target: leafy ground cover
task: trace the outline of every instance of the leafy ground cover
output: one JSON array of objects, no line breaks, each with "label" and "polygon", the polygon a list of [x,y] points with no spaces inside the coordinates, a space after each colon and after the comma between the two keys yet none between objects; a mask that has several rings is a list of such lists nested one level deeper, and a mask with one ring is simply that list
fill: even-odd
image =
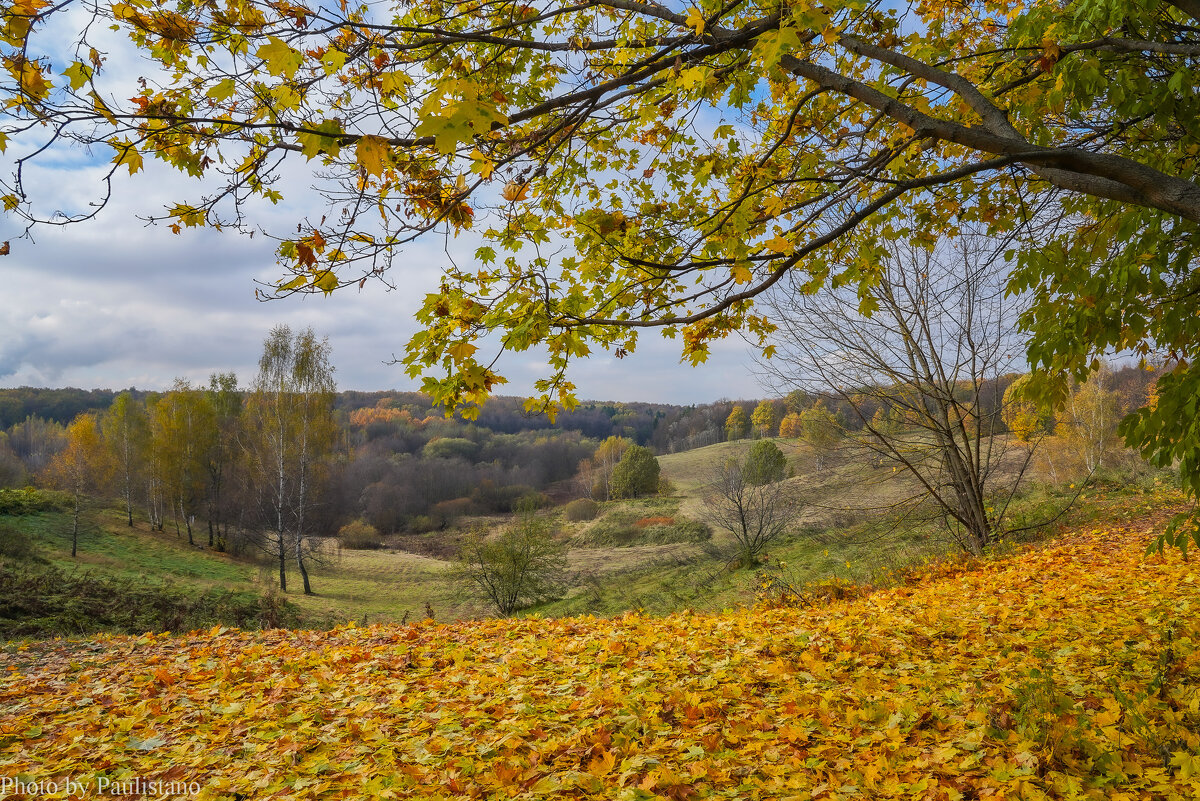
[{"label": "leafy ground cover", "polygon": [[811,606],[766,605],[726,613],[462,622],[341,628],[330,632],[230,631],[10,645],[0,686],[0,775],[41,782],[67,776],[94,787],[101,779],[197,783],[200,798],[538,798],[671,799],[948,798],[1196,798],[1200,793],[1200,661],[1193,636],[1200,569],[1174,555],[1143,557],[1153,519],[1071,533],[1049,545],[993,562],[941,563],[908,574],[898,587]]}]

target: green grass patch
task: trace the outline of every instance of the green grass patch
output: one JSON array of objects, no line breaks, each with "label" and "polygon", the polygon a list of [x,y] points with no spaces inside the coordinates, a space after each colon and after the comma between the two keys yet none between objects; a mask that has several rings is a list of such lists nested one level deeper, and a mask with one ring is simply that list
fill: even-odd
[{"label": "green grass patch", "polygon": [[135,634],[166,631],[187,631],[221,625],[252,629],[303,626],[308,621],[299,608],[274,592],[236,591],[217,589],[198,591],[159,580],[106,576],[88,571],[70,572],[52,567],[0,562],[0,638],[31,637],[80,636],[104,631]]}]

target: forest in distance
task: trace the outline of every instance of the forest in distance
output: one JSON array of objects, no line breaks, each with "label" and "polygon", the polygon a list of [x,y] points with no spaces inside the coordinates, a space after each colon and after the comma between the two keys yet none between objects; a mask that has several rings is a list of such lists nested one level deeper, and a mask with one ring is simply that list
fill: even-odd
[{"label": "forest in distance", "polygon": [[[520,398],[493,397],[474,420],[445,414],[420,393],[340,391],[326,387],[315,414],[328,424],[324,443],[309,457],[295,457],[309,473],[302,527],[292,548],[301,550],[306,539],[330,537],[357,521],[381,536],[437,532],[464,517],[512,513],[522,502],[542,508],[584,497],[607,499],[597,487],[594,466],[606,441],[641,445],[660,455],[746,438],[801,438],[816,447],[834,447],[833,438],[853,438],[883,406],[877,399],[859,398],[859,407],[832,393],[821,397],[797,390],[782,398],[677,406],[663,404],[587,402],[560,414],[554,423],[525,411]],[[263,496],[272,480],[263,463],[282,459],[253,446],[248,432],[264,428],[255,400],[263,395],[263,376],[245,389],[232,374],[220,374],[204,387],[180,381],[168,392],[17,388],[0,390],[0,486],[18,487],[28,483],[52,484],[110,498],[121,505],[131,524],[135,514],[145,517],[155,529],[172,528],[191,542],[239,555],[264,546],[262,532],[277,528],[271,550],[281,562],[288,549],[279,515],[296,500]],[[1113,399],[1106,436],[1113,439],[1118,412],[1144,405],[1156,373],[1126,366],[1106,373],[1105,396]],[[998,435],[1007,434],[1012,417],[998,412],[1017,374],[986,383],[978,397],[982,417],[995,417]],[[70,448],[85,449],[78,459],[96,475],[64,476],[61,461]],[[299,396],[287,389],[288,403]],[[826,421],[827,433],[813,422]]]}]

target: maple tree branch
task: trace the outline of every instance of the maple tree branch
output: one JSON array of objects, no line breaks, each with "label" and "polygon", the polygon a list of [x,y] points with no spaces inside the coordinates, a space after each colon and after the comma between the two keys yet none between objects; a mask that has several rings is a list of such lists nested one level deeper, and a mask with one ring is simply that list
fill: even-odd
[{"label": "maple tree branch", "polygon": [[1148,52],[1167,55],[1200,56],[1200,44],[1196,43],[1162,42],[1124,38],[1105,37],[1091,41],[1075,44],[1061,45],[1060,49],[1065,53],[1092,50],[1133,53]]},{"label": "maple tree branch", "polygon": [[[838,239],[858,226],[863,221],[908,192],[918,189],[956,181],[973,174],[994,169],[1020,161],[1029,154],[1014,154],[1009,156],[969,165],[935,175],[909,181],[897,185],[870,203],[860,208],[836,227],[796,249],[791,256],[786,258],[760,283],[746,290],[730,295],[708,308],[694,314],[683,316],[673,316],[651,320],[585,317],[552,312],[556,324],[566,327],[585,325],[607,325],[621,327],[657,327],[692,324],[712,317],[737,304],[756,297],[776,283],[805,256]],[[711,290],[680,300],[675,305],[710,294]],[[664,269],[683,269],[677,266],[660,265]]]},{"label": "maple tree branch", "polygon": [[1173,6],[1187,14],[1200,22],[1200,0],[1165,0],[1169,5]]},{"label": "maple tree branch", "polygon": [[1019,159],[1054,186],[1136,205],[1155,208],[1200,223],[1200,187],[1193,182],[1163,173],[1129,158],[1067,147],[1047,147],[1033,144],[1020,137],[1005,136],[987,130],[933,117],[860,81],[855,80],[823,66],[786,54],[780,64],[795,74],[867,104],[911,128],[922,136],[951,142],[996,155],[1025,154]]}]

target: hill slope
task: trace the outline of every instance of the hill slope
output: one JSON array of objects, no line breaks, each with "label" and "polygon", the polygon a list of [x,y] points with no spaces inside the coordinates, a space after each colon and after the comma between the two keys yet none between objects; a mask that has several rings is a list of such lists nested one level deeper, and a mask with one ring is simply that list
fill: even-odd
[{"label": "hill slope", "polygon": [[83,643],[43,643],[8,654],[8,674],[0,679],[0,775],[45,781],[68,776],[93,788],[103,779],[197,783],[200,798],[812,798],[1197,797],[1200,793],[1200,662],[1192,635],[1200,570],[1175,556],[1142,558],[1150,523],[1079,533],[1010,559],[966,568],[938,567],[908,586],[806,609],[766,607],[716,615],[503,621],[339,629],[332,632],[211,632],[183,637],[109,637]]}]

